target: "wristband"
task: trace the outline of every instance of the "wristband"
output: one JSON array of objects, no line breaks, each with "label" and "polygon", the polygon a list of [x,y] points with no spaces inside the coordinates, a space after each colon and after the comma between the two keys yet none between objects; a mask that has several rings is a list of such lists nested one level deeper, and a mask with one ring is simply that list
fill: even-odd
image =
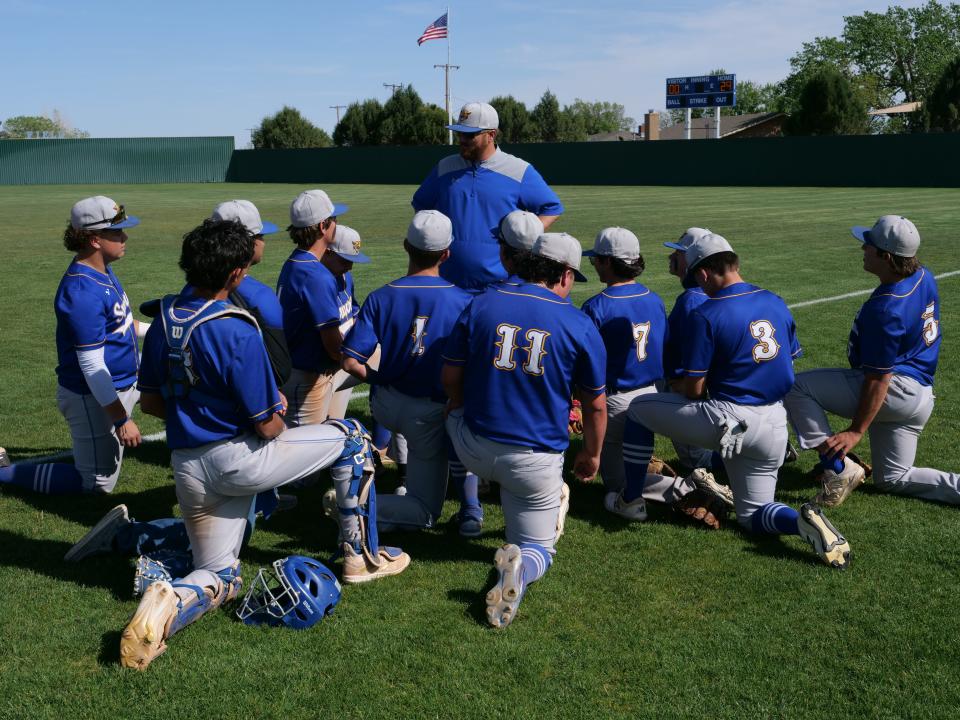
[{"label": "wristband", "polygon": [[130,420],[129,416],[125,415],[122,419],[117,421],[113,422],[113,426],[116,431],[120,431],[118,430]]}]

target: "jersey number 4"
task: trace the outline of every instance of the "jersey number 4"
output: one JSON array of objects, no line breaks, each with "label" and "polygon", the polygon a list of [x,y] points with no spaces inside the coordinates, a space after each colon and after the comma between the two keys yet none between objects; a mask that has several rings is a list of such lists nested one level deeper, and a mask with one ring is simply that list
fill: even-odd
[{"label": "jersey number 4", "polygon": [[775,329],[770,321],[764,320],[758,320],[750,323],[750,333],[757,341],[753,348],[752,353],[754,361],[758,363],[771,360],[777,356],[779,352],[780,346],[774,338]]},{"label": "jersey number 4", "polygon": [[[545,347],[550,333],[536,329],[530,329],[522,336],[526,341],[526,345],[519,348],[525,353],[526,358],[522,365],[523,372],[532,375],[539,376],[543,374],[543,360],[547,353]],[[503,323],[498,326],[496,331],[500,339],[495,345],[498,349],[493,364],[497,369],[505,371],[513,371],[516,367],[514,356],[521,330],[518,326]]]},{"label": "jersey number 4", "polygon": [[425,351],[424,342],[424,338],[426,334],[426,327],[429,317],[427,316],[419,316],[414,319],[412,326],[411,333],[414,343],[411,355],[415,356],[419,356],[423,355]]}]

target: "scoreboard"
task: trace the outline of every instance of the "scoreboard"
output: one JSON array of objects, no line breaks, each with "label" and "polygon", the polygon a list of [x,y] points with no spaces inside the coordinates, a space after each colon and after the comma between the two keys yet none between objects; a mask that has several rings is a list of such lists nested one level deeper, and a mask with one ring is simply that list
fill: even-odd
[{"label": "scoreboard", "polygon": [[702,108],[734,106],[736,102],[736,74],[720,75],[668,78],[666,82],[666,109],[689,108]]}]

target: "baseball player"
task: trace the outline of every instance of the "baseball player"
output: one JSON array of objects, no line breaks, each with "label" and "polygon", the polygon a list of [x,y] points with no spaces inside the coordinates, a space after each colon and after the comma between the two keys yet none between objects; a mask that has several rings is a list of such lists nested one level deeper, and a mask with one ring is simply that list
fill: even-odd
[{"label": "baseball player", "polygon": [[[72,208],[70,223],[63,236],[64,247],[75,254],[58,287],[54,303],[57,320],[56,340],[59,363],[56,369],[58,377],[57,404],[71,431],[74,465],[19,463],[0,468],[0,483],[47,494],[109,493],[114,489],[119,475],[124,449],[140,445],[142,435],[130,415],[139,396],[135,387],[139,360],[138,335],[142,327],[133,316],[128,299],[110,265],[125,255],[127,238],[126,230],[139,224],[138,218],[127,215],[123,206],[104,196],[95,196],[78,201]],[[142,332],[150,325],[143,323]]]},{"label": "baseball player", "polygon": [[[960,504],[960,475],[934,469],[914,467],[918,438],[934,408],[933,382],[941,343],[939,294],[934,276],[916,257],[921,241],[915,225],[905,217],[885,214],[871,228],[855,226],[852,233],[863,243],[863,269],[877,277],[880,283],[855,317],[848,344],[849,369],[821,369],[800,373],[784,402],[802,449],[816,448],[821,457],[822,489],[815,501],[826,506],[839,505],[864,479],[864,469],[847,455],[861,441],[863,434],[869,431],[876,486],[884,491],[952,504]],[[834,433],[829,424],[826,411],[852,420],[844,430]]]},{"label": "baseball player", "polygon": [[539,216],[545,229],[563,212],[563,205],[533,166],[521,159],[503,152],[496,145],[499,122],[496,110],[487,103],[469,102],[461,108],[458,123],[446,127],[458,134],[459,154],[446,157],[437,164],[415,193],[412,200],[413,210],[437,209],[451,219],[455,238],[450,261],[441,268],[442,277],[475,294],[508,276],[500,262],[496,233],[501,219],[515,209],[530,211]]},{"label": "baseball player", "polygon": [[757,533],[794,534],[809,542],[827,564],[843,570],[849,563],[850,545],[823,515],[818,506],[806,503],[797,511],[773,500],[787,436],[786,414],[781,401],[794,383],[792,359],[800,354],[793,318],[783,301],[774,294],[743,281],[739,273],[739,259],[728,242],[717,234],[706,234],[694,240],[684,254],[689,272],[709,298],[689,315],[686,327],[688,336],[682,352],[682,394],[660,393],[642,395],[632,400],[624,433],[625,487],[617,501],[625,516],[632,509],[637,520],[645,519],[643,488],[656,432],[678,441],[720,451],[732,485],[737,519],[742,526]]},{"label": "baseball player", "polygon": [[[444,419],[445,396],[439,382],[443,345],[461,312],[470,301],[470,295],[439,276],[440,265],[448,260],[453,239],[450,220],[437,210],[417,212],[410,224],[403,244],[408,257],[408,274],[371,293],[364,303],[356,322],[343,343],[343,369],[375,387],[371,402],[372,412],[383,425],[406,438],[408,449],[406,491],[404,495],[381,496],[378,500],[378,516],[381,527],[420,528],[432,526],[441,515],[448,477],[448,453]],[[479,527],[483,524],[480,505],[475,492],[461,499],[461,527],[467,519]],[[373,371],[366,365],[379,343],[381,350],[379,371]]]},{"label": "baseball player", "polygon": [[575,458],[574,469],[579,478],[592,478],[597,472],[606,421],[604,382],[606,355],[600,334],[588,317],[570,303],[569,296],[575,280],[586,280],[580,272],[581,250],[578,240],[564,233],[545,233],[539,237],[530,254],[517,260],[514,269],[523,282],[517,286],[497,286],[476,297],[458,319],[444,351],[443,386],[449,399],[447,429],[460,460],[473,472],[500,484],[507,543],[497,550],[494,561],[499,578],[486,597],[488,622],[494,627],[506,627],[515,617],[526,588],[550,568],[569,502],[569,490],[562,479],[564,452],[568,446],[567,415],[571,394],[576,389],[584,403],[584,447]]},{"label": "baseball player", "polygon": [[277,284],[277,295],[283,310],[283,323],[293,368],[289,381],[282,388],[289,403],[286,420],[292,425],[323,422],[327,417],[334,386],[334,378],[339,368],[342,337],[340,326],[351,318],[353,306],[352,279],[348,276],[336,277],[323,262],[336,237],[337,217],[347,211],[347,205],[335,205],[323,190],[308,190],[299,194],[291,204],[289,233],[297,247],[283,265]]},{"label": "baseball player", "polygon": [[121,635],[120,653],[123,666],[143,669],[166,649],[166,640],[177,631],[235,596],[241,586],[239,550],[253,496],[329,467],[336,488],[344,559],[343,580],[348,583],[365,582],[404,571],[410,557],[395,548],[383,548],[377,544],[372,455],[365,431],[356,421],[337,421],[288,429],[281,418],[284,408],[256,323],[249,314],[223,301],[240,285],[254,254],[254,240],[240,222],[208,220],[184,237],[180,265],[195,293],[164,298],[160,318],[146,335],[139,383],[143,410],[166,420],[178,499],[193,553],[194,570],[180,580],[156,580],[147,587],[136,613]]}]

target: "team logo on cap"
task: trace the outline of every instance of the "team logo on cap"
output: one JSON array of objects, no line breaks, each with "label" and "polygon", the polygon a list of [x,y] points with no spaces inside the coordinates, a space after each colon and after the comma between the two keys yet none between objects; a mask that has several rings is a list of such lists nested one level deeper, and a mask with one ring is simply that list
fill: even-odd
[{"label": "team logo on cap", "polygon": [[464,122],[470,117],[471,113],[467,108],[462,108],[459,118],[459,122]]},{"label": "team logo on cap", "polygon": [[361,242],[360,240],[355,240],[351,242],[353,243],[352,244],[355,254],[360,254]]}]

